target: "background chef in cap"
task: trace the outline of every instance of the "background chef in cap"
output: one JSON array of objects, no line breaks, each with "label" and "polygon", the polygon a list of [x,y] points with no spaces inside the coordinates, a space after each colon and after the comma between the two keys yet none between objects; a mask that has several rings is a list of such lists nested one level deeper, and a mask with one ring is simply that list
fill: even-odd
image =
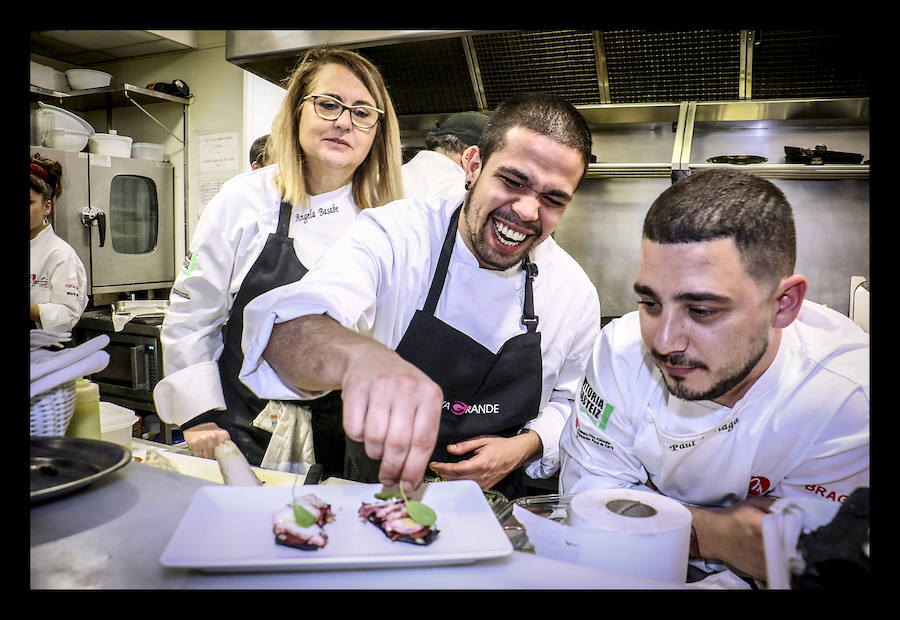
[{"label": "background chef in cap", "polygon": [[425,137],[426,150],[420,151],[407,163],[402,166],[403,181],[406,197],[422,197],[449,196],[463,193],[465,180],[464,168],[467,149],[471,146],[477,144],[480,134],[489,120],[487,116],[478,112],[462,112],[450,116],[442,123],[436,121]]}]

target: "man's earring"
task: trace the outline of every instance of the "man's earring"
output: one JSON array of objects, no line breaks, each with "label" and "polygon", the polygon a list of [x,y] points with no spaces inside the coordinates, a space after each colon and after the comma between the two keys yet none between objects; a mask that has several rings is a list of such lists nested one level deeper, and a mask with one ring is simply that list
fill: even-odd
[{"label": "man's earring", "polygon": [[470,181],[466,181],[464,185],[465,190],[467,190],[467,192],[470,188]]}]

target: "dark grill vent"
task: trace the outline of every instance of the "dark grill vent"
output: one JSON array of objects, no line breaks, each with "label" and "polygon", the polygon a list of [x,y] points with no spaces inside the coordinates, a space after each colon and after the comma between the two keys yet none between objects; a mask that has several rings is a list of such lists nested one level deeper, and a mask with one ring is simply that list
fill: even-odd
[{"label": "dark grill vent", "polygon": [[842,32],[802,31],[763,31],[757,34],[753,54],[751,98],[756,99],[814,97],[819,98],[842,97],[869,97],[869,81],[865,69],[869,64],[863,55],[868,46],[858,35]]},{"label": "dark grill vent", "polygon": [[602,32],[608,71],[611,103],[672,102],[687,100],[711,101],[734,100],[739,99],[740,55],[740,31],[712,31],[708,30],[659,32],[626,30]]},{"label": "dark grill vent", "polygon": [[[742,30],[696,30],[670,31],[629,29],[604,31],[572,30],[516,31],[469,33],[472,58],[477,64],[470,70],[465,37],[459,36],[356,47],[356,51],[371,59],[382,70],[399,116],[445,114],[482,108],[494,109],[505,99],[520,92],[541,91],[554,93],[577,105],[680,102],[685,101],[736,101],[748,96],[740,91]],[[757,31],[749,71],[749,96],[755,99],[868,97],[870,85],[864,33],[833,31]],[[294,57],[258,62],[285,65]],[[477,69],[480,81],[473,84],[473,70]]]},{"label": "dark grill vent", "polygon": [[593,35],[592,31],[563,30],[559,31],[525,31],[485,34],[472,37],[482,81],[487,107],[493,109],[506,98],[513,94],[532,91],[550,92],[566,99],[576,105],[601,103],[597,75]]},{"label": "dark grill vent", "polygon": [[402,43],[384,46],[360,48],[355,50],[369,59],[380,69],[399,115],[448,113],[478,109],[465,56],[461,38],[444,39]]}]

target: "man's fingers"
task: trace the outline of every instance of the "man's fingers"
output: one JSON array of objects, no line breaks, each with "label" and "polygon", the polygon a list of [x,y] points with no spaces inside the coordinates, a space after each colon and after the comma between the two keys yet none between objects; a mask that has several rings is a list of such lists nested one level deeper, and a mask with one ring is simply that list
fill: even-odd
[{"label": "man's fingers", "polygon": [[342,391],[343,409],[342,420],[343,428],[348,437],[357,442],[363,442],[365,438],[364,434],[365,428],[366,413],[368,406],[368,394],[366,390],[356,386],[345,386]]},{"label": "man's fingers", "polygon": [[426,468],[434,451],[438,433],[443,396],[441,390],[436,384],[432,384],[433,389],[429,386],[431,392],[424,400],[424,404],[417,409],[412,431],[410,449],[401,474],[403,481],[411,485],[411,488],[417,488],[422,482]]},{"label": "man's fingers", "polygon": [[384,446],[388,433],[389,426],[397,405],[387,398],[383,387],[379,386],[373,389],[370,393],[368,401],[368,406],[365,416],[363,438],[366,454],[371,458],[377,460],[382,459],[384,452]]},{"label": "man's fingers", "polygon": [[408,421],[416,414],[395,409],[391,413],[391,419],[387,435],[384,442],[379,473],[379,480],[387,484],[394,484],[399,478],[411,449],[413,425]]},{"label": "man's fingers", "polygon": [[375,349],[375,359],[358,360],[351,365],[342,381],[343,399],[343,427],[349,438],[364,444],[366,453],[370,458],[381,461],[379,480],[386,484],[394,484],[401,478],[413,489],[421,484],[427,462],[433,451],[437,436],[443,399],[442,389],[424,373],[392,351]]}]

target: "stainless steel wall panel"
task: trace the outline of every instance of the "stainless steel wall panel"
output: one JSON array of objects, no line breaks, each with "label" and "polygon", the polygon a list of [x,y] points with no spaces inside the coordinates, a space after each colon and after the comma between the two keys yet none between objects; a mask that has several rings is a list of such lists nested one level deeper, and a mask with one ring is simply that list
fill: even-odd
[{"label": "stainless steel wall panel", "polygon": [[571,202],[554,234],[554,239],[580,263],[597,289],[603,317],[620,316],[637,308],[633,287],[639,255],[643,219],[653,200],[671,184],[669,178],[651,179],[608,178],[604,179],[585,179]]},{"label": "stainless steel wall panel", "polygon": [[755,124],[741,123],[695,123],[690,162],[704,162],[711,157],[723,155],[759,155],[767,158],[769,163],[785,163],[784,146],[813,148],[817,144],[826,144],[829,150],[863,154],[863,162],[869,158],[869,127],[843,127],[822,125],[781,123],[775,124],[760,122]]},{"label": "stainless steel wall panel", "polygon": [[[556,241],[578,260],[597,288],[603,317],[618,316],[637,308],[632,287],[637,269],[643,218],[655,198],[671,184],[668,179],[642,179],[608,178],[604,179],[586,179],[570,204],[554,235]],[[867,180],[796,180],[770,179],[785,193],[794,211],[798,242],[797,272],[805,274],[810,280],[808,298],[846,314],[849,310],[850,275],[870,275],[870,242],[869,185]]]},{"label": "stainless steel wall panel", "polygon": [[771,179],[783,191],[793,207],[798,241],[796,272],[806,274],[810,283],[807,297],[844,314],[849,313],[850,276],[857,275],[870,276],[870,200],[868,180],[793,180]]}]

